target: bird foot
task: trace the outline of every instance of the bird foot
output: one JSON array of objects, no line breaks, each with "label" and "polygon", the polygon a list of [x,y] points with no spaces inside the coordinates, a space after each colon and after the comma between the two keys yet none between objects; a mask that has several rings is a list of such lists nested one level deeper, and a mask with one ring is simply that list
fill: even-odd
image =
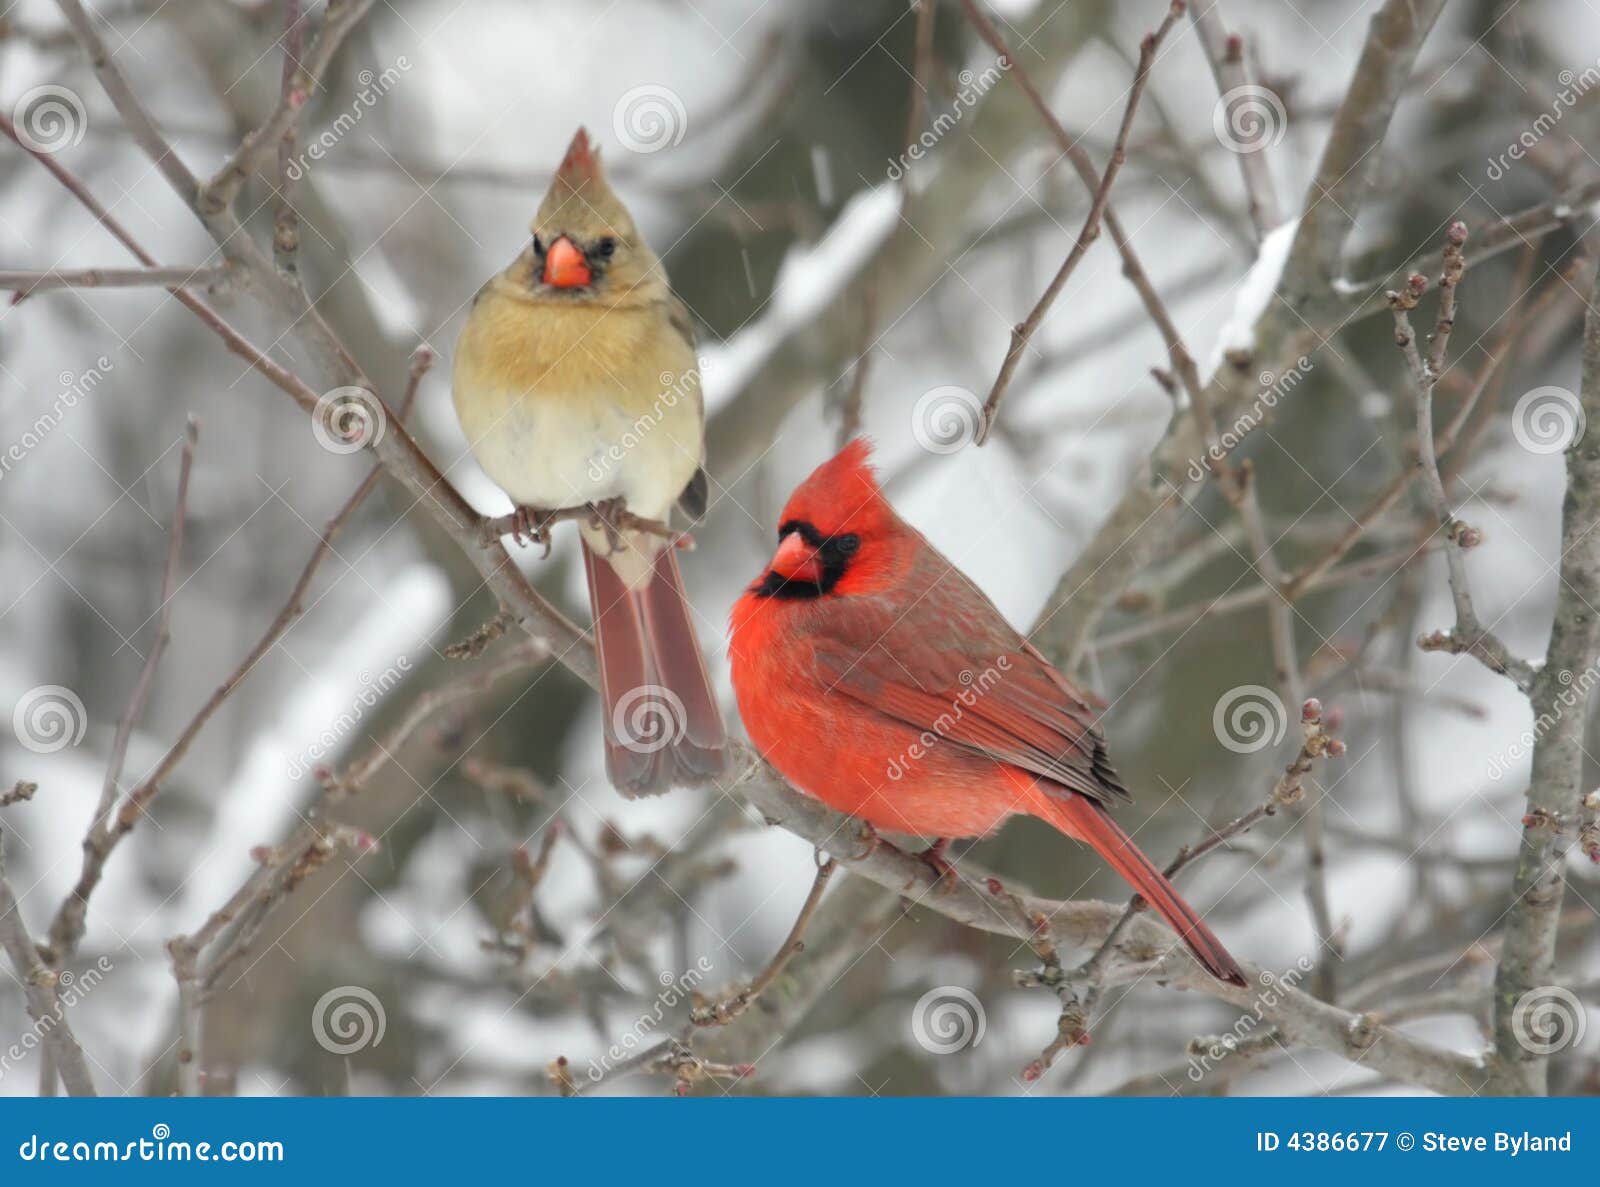
[{"label": "bird foot", "polygon": [[622,547],[622,538],[616,521],[626,512],[626,504],[622,496],[589,503],[592,525],[604,529],[609,545],[614,552]]},{"label": "bird foot", "polygon": [[548,558],[551,550],[551,527],[556,521],[557,512],[518,505],[509,518],[509,533],[515,542],[541,545],[543,549],[542,558]]},{"label": "bird foot", "polygon": [[855,861],[861,861],[868,857],[883,844],[883,840],[872,825],[864,821],[859,821],[856,839],[861,843],[862,847],[860,851],[852,855],[848,860]]},{"label": "bird foot", "polygon": [[935,892],[941,895],[946,895],[952,892],[959,883],[959,876],[955,868],[945,855],[951,842],[949,838],[938,838],[927,848],[917,856],[933,871],[936,879]]}]

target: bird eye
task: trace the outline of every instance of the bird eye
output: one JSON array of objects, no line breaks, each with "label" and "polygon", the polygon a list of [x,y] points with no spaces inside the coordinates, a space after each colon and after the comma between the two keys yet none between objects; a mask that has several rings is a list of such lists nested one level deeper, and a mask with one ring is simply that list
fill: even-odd
[{"label": "bird eye", "polygon": [[611,237],[605,237],[599,240],[596,248],[599,255],[603,258],[610,258],[614,253],[617,246],[617,241]]},{"label": "bird eye", "polygon": [[860,545],[860,538],[855,534],[849,534],[833,539],[834,550],[842,556],[850,556],[858,550]]}]

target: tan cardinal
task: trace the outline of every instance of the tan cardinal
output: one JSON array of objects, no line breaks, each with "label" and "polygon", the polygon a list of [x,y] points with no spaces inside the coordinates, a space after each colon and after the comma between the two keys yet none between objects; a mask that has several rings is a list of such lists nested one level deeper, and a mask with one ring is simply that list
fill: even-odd
[{"label": "tan cardinal", "polygon": [[453,379],[454,403],[471,449],[484,470],[517,504],[519,523],[540,539],[547,533],[549,511],[589,506],[594,514],[580,521],[601,672],[607,768],[613,783],[626,794],[654,793],[719,772],[725,735],[692,624],[673,547],[661,534],[617,528],[620,511],[665,525],[676,505],[694,520],[705,511],[704,415],[691,323],[664,270],[603,175],[597,151],[579,129],[533,221],[530,241],[513,262],[479,291],[456,347]]}]

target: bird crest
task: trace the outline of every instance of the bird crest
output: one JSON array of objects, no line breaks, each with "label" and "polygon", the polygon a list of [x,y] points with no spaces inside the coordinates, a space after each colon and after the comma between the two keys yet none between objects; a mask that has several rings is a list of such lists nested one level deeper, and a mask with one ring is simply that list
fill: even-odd
[{"label": "bird crest", "polygon": [[592,144],[585,129],[580,127],[574,135],[536,215],[534,229],[557,227],[581,234],[612,232],[631,235],[632,223],[625,208],[610,188],[601,165],[599,148]]},{"label": "bird crest", "polygon": [[867,438],[857,437],[848,442],[838,453],[822,464],[794,491],[783,513],[782,523],[801,522],[810,524],[824,536],[860,530],[894,516],[883,496],[872,461],[872,444]]}]

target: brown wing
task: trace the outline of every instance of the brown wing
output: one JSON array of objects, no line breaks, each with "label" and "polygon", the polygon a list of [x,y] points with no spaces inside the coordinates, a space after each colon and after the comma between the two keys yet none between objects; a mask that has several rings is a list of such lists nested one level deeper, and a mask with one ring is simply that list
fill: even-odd
[{"label": "brown wing", "polygon": [[[702,437],[701,456],[701,465],[678,498],[677,506],[692,524],[698,523],[704,515],[708,504],[708,479],[704,467],[704,443]],[[696,343],[696,336],[692,319],[687,306],[675,295],[667,301],[666,310],[669,324],[693,351]],[[698,400],[704,400],[697,384],[694,397]]]},{"label": "brown wing", "polygon": [[819,670],[831,687],[887,716],[957,747],[1026,769],[1103,804],[1132,798],[1107,758],[1105,743],[1088,700],[1009,625],[988,598],[936,551],[926,544],[914,569],[910,595],[892,598],[839,598],[826,636],[815,639]]}]

